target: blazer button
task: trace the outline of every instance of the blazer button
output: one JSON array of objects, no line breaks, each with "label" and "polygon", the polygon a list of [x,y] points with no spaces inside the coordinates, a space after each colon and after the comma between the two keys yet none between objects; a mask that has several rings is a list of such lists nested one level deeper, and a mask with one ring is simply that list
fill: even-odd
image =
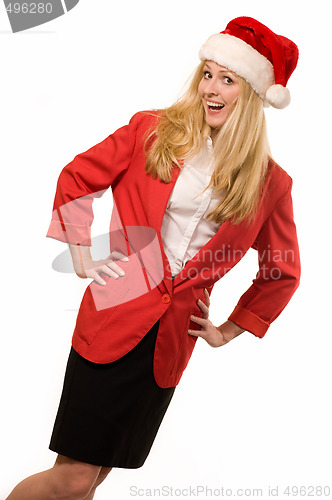
[{"label": "blazer button", "polygon": [[161,298],[162,302],[166,304],[167,303],[169,303],[171,299],[169,295],[170,294],[163,294]]}]

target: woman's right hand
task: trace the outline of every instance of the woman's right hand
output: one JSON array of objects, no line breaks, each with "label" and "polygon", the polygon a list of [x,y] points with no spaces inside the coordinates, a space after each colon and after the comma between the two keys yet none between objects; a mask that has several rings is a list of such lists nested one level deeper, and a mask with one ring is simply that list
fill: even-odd
[{"label": "woman's right hand", "polygon": [[69,245],[75,271],[78,277],[83,278],[92,278],[97,283],[101,285],[106,285],[106,283],[100,275],[100,273],[104,273],[112,278],[117,279],[125,274],[124,270],[114,261],[117,260],[124,262],[128,262],[129,258],[118,252],[113,252],[105,259],[94,261],[92,258],[90,251],[90,247],[85,246]]}]

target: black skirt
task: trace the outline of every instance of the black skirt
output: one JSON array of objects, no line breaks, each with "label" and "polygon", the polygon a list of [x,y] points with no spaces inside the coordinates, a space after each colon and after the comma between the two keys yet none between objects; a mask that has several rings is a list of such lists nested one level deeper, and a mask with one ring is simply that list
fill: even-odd
[{"label": "black skirt", "polygon": [[125,355],[111,363],[99,364],[88,361],[71,348],[68,360],[64,381],[64,385],[49,447],[53,451],[79,461],[101,466],[125,468],[138,468],[143,465],[149,453],[165,413],[172,398],[175,388],[161,388],[156,384],[153,373],[153,355],[159,321],[157,322],[133,349]]}]

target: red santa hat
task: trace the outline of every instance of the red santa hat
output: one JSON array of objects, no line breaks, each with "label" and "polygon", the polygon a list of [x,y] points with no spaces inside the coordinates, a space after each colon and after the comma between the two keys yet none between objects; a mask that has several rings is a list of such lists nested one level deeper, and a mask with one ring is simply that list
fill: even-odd
[{"label": "red santa hat", "polygon": [[263,100],[265,106],[271,105],[280,109],[285,108],[290,102],[290,94],[286,86],[289,78],[296,67],[299,53],[297,45],[286,37],[277,34],[255,19],[248,17],[239,17],[229,22],[224,31],[211,35],[200,49],[199,56],[201,60],[211,60],[227,68],[245,79]]}]

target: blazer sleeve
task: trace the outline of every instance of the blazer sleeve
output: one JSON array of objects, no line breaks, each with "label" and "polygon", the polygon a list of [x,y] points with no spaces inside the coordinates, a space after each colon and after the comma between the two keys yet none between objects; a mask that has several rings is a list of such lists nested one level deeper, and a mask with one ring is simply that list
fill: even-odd
[{"label": "blazer sleeve", "polygon": [[69,164],[64,167],[59,176],[57,184],[53,207],[52,218],[46,236],[68,243],[91,246],[91,225],[93,221],[92,203],[94,198],[101,197],[110,186],[114,187],[125,173],[129,167],[135,146],[138,118],[139,112],[131,118],[129,124],[119,129],[102,141],[85,152],[78,155]]},{"label": "blazer sleeve", "polygon": [[299,285],[301,269],[296,227],[293,216],[293,206],[291,193],[292,181],[290,177],[290,183],[286,193],[280,197],[270,215],[263,225],[257,237],[253,246],[258,252],[259,270],[249,289],[241,296],[234,310],[228,319],[232,321],[242,328],[261,338],[264,336],[271,323],[275,320],[286,306]]}]

